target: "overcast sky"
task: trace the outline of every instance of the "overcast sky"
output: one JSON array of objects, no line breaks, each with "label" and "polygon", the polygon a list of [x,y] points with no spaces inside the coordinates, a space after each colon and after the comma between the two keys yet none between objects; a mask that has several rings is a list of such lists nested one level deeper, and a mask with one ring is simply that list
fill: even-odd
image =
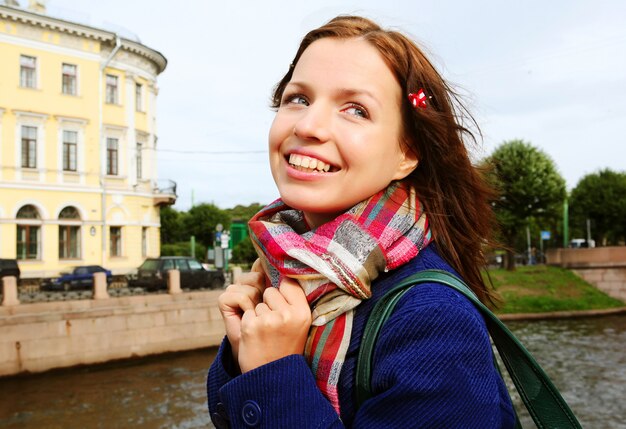
[{"label": "overcast sky", "polygon": [[134,33],[146,45],[161,52],[168,60],[167,69],[158,77],[158,177],[177,181],[179,198],[174,208],[185,211],[191,206],[193,190],[195,203],[212,202],[223,208],[255,202],[267,203],[278,197],[267,163],[267,135],[274,114],[268,106],[272,87],[286,71],[303,34],[339,14],[359,14],[372,18],[387,27],[394,27],[412,35],[429,53],[443,75],[465,91],[469,107],[478,119],[485,138],[474,154],[476,159],[488,155],[504,140],[523,139],[544,150],[555,162],[570,191],[584,175],[606,167],[623,172],[626,168],[626,4],[625,0],[597,1],[564,0],[542,1],[461,0],[305,1],[115,0],[48,0],[48,13],[93,26]]}]

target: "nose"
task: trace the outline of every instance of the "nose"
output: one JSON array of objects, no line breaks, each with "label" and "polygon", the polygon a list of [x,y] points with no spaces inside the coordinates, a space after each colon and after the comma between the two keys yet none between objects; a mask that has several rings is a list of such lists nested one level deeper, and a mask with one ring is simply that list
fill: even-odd
[{"label": "nose", "polygon": [[302,110],[301,114],[295,123],[293,131],[294,135],[303,140],[322,143],[329,140],[331,132],[331,110],[321,102],[310,104],[307,108]]}]

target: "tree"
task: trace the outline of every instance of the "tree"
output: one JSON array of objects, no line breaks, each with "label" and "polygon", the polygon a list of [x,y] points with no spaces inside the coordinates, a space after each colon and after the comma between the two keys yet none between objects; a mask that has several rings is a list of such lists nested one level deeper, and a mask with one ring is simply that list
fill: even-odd
[{"label": "tree", "polygon": [[172,244],[184,240],[184,234],[182,220],[182,214],[176,210],[169,206],[160,208],[160,220],[161,226],[160,231],[162,244]]},{"label": "tree", "polygon": [[185,239],[189,239],[189,236],[194,235],[197,241],[210,248],[213,247],[214,235],[217,224],[222,224],[224,230],[228,230],[230,223],[230,218],[226,212],[213,204],[203,203],[191,208],[186,214],[183,219],[184,230],[187,235]]},{"label": "tree", "polygon": [[245,222],[249,222],[250,218],[262,209],[264,205],[257,203],[253,203],[247,206],[238,205],[233,208],[225,210],[230,217],[232,221],[239,220]]},{"label": "tree", "polygon": [[237,244],[233,250],[232,255],[232,260],[234,263],[247,264],[252,264],[256,260],[258,256],[250,238],[251,237],[245,237],[241,242]]},{"label": "tree", "polygon": [[615,172],[609,169],[605,169],[595,173],[589,174],[583,177],[572,191],[570,201],[571,224],[586,236],[586,219],[591,220],[591,233],[597,244],[618,244],[626,238],[626,172]]},{"label": "tree", "polygon": [[553,220],[558,217],[566,194],[565,181],[558,172],[554,163],[550,157],[542,151],[521,140],[513,140],[503,143],[495,149],[491,156],[485,160],[489,171],[488,176],[490,181],[499,192],[499,197],[493,204],[496,215],[501,227],[502,240],[507,247],[506,269],[511,270],[515,269],[514,252],[516,239],[523,233],[531,218],[538,220]]}]

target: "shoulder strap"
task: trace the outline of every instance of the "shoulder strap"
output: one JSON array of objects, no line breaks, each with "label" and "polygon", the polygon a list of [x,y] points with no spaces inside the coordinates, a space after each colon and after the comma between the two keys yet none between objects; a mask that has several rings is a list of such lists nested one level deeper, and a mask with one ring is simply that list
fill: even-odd
[{"label": "shoulder strap", "polygon": [[445,271],[437,270],[425,270],[409,277],[392,287],[375,305],[365,326],[358,356],[356,374],[356,391],[357,407],[361,406],[363,402],[372,396],[371,387],[371,374],[374,347],[382,327],[393,311],[396,304],[412,286],[422,283],[441,283],[454,289],[466,296],[479,310],[485,319],[492,339],[525,405],[538,428],[572,428],[581,429],[579,422],[549,378],[531,355],[501,321],[483,304],[478,299],[468,286],[455,276]]}]

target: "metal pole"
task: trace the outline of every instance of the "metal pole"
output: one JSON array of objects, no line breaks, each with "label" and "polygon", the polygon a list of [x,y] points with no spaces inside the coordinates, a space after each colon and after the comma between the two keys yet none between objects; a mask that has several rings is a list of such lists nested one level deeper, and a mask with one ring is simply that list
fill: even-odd
[{"label": "metal pole", "polygon": [[569,239],[568,234],[569,236],[568,217],[568,202],[567,197],[564,201],[563,212],[563,248],[567,248],[569,244]]},{"label": "metal pole", "polygon": [[531,243],[530,230],[529,226],[526,227],[527,237],[527,241],[528,251],[527,249],[528,255],[528,265],[532,264],[531,263]]},{"label": "metal pole", "polygon": [[587,246],[590,247],[591,238],[591,234],[590,219],[588,218],[586,219],[587,233]]},{"label": "metal pole", "polygon": [[195,258],[195,236],[192,235],[190,238],[191,253],[191,257],[194,258]]}]

